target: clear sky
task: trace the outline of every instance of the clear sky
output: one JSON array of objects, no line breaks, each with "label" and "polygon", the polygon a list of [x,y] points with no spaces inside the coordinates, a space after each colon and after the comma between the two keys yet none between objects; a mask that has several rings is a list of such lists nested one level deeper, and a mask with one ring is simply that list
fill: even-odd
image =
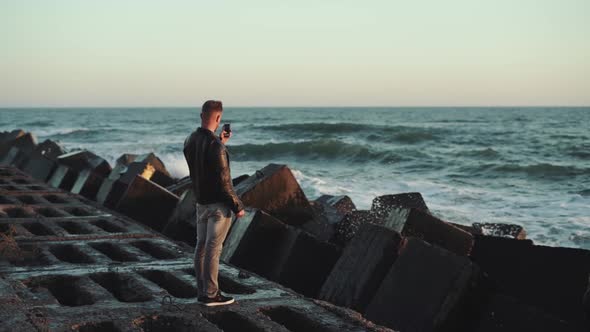
[{"label": "clear sky", "polygon": [[91,0],[0,0],[0,106],[194,106],[206,99],[217,98],[232,106],[394,106],[417,105],[427,106],[480,105],[590,105],[590,0],[411,0],[362,1],[330,0],[265,1]]}]

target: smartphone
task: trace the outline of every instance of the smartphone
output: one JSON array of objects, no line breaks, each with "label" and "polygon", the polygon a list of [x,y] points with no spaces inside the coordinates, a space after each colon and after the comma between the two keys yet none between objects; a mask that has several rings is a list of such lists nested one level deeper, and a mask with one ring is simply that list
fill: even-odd
[{"label": "smartphone", "polygon": [[229,123],[225,124],[224,123],[222,130],[222,134],[223,132],[224,137],[229,137],[229,133],[231,133],[231,128]]}]

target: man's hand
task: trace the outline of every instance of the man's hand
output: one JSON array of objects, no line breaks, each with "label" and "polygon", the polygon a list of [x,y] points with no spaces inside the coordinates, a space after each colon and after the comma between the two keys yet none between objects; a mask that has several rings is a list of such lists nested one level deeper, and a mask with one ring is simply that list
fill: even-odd
[{"label": "man's hand", "polygon": [[219,138],[223,144],[226,144],[227,140],[228,142],[232,135],[232,132],[230,132],[222,131]]},{"label": "man's hand", "polygon": [[245,214],[245,209],[244,211],[243,209],[239,211],[236,215],[237,218],[240,218],[244,216]]}]

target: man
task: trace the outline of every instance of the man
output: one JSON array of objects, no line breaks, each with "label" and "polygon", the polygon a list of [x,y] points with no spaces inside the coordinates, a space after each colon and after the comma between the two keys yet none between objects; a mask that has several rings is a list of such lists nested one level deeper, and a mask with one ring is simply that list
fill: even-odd
[{"label": "man", "polygon": [[218,274],[219,260],[223,244],[230,226],[233,212],[238,219],[244,215],[244,207],[233,188],[229,165],[229,158],[225,145],[231,136],[231,132],[223,131],[218,138],[215,134],[221,121],[223,109],[220,101],[209,100],[203,104],[201,114],[201,126],[187,137],[184,143],[184,154],[188,165],[193,188],[197,204],[197,241],[195,251],[194,262],[199,295],[198,300],[206,306],[216,306],[229,304],[234,302],[233,298],[221,294],[218,285]]}]

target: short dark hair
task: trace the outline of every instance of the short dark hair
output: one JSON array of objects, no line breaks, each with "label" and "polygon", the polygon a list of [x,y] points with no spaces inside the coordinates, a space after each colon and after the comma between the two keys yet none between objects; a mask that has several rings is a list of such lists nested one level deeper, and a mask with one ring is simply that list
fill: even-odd
[{"label": "short dark hair", "polygon": [[208,100],[203,104],[202,108],[202,112],[204,113],[208,113],[214,111],[223,111],[222,101],[212,100]]}]

